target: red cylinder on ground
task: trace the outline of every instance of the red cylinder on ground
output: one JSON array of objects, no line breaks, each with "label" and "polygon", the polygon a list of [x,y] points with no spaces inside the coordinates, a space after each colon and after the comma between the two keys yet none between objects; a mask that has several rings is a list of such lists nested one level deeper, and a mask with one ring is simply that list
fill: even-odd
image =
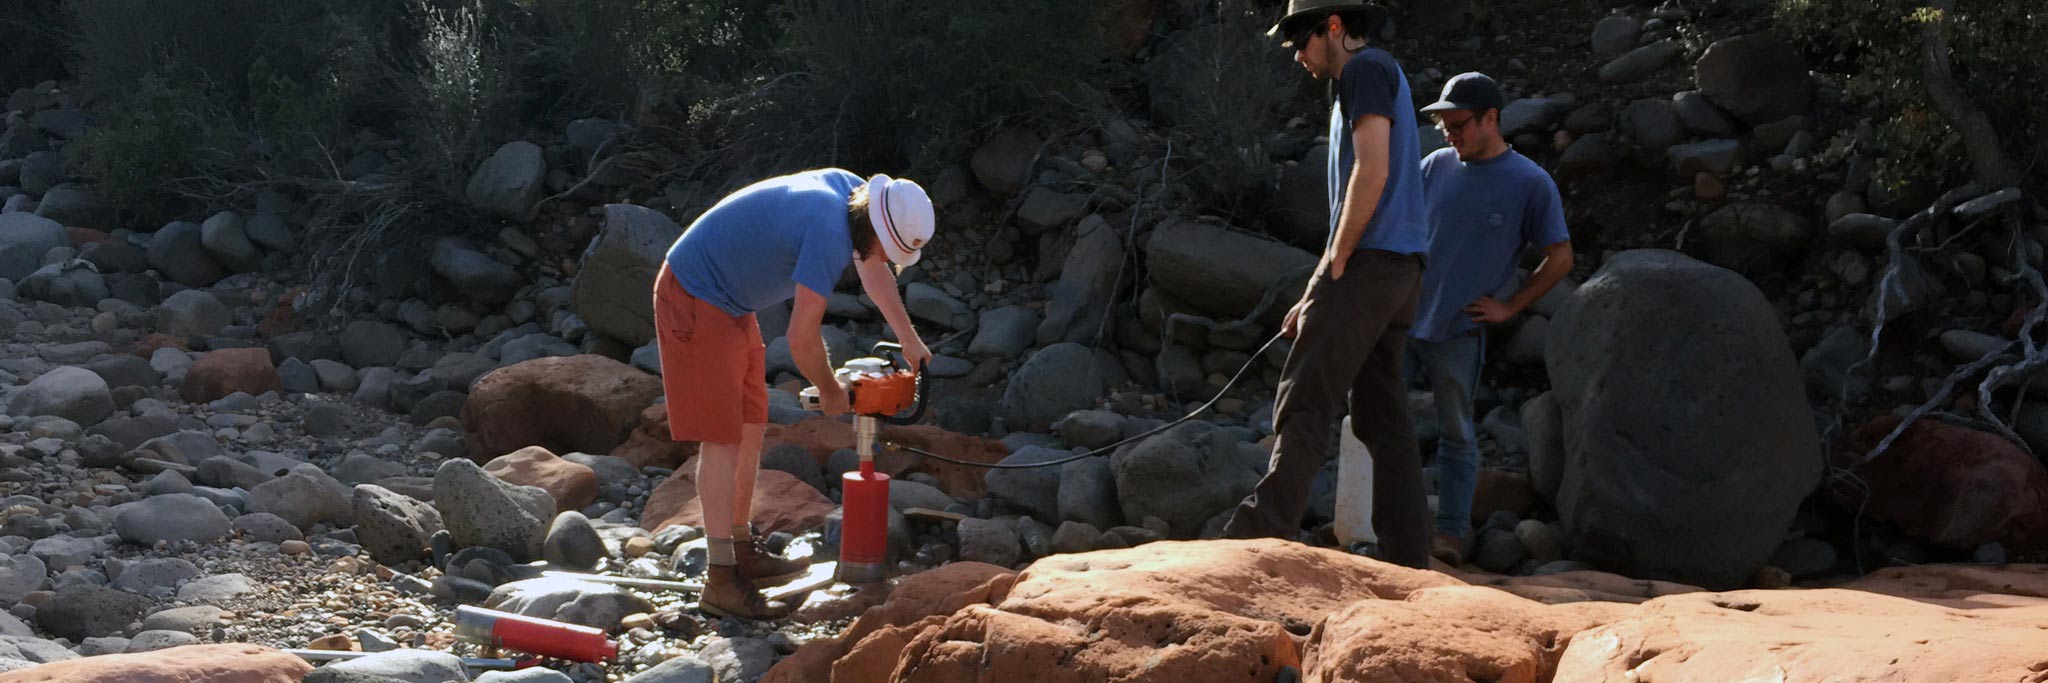
[{"label": "red cylinder on ground", "polygon": [[605,637],[604,631],[595,628],[462,605],[456,611],[455,632],[459,639],[469,642],[531,653],[537,655],[582,662],[603,662],[616,658],[618,645]]},{"label": "red cylinder on ground", "polygon": [[849,564],[864,564],[879,567],[886,561],[890,478],[887,474],[873,472],[870,466],[858,471],[844,473],[842,482],[843,502],[840,560],[843,566]]}]

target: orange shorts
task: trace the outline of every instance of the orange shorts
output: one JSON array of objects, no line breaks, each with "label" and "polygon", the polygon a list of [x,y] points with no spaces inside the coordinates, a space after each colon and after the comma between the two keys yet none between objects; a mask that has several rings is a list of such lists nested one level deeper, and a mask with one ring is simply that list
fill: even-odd
[{"label": "orange shorts", "polygon": [[735,317],[689,294],[676,280],[664,262],[655,284],[653,294],[656,334],[671,434],[673,440],[730,444],[739,443],[743,424],[765,424],[768,420],[765,372],[765,350],[754,314]]}]

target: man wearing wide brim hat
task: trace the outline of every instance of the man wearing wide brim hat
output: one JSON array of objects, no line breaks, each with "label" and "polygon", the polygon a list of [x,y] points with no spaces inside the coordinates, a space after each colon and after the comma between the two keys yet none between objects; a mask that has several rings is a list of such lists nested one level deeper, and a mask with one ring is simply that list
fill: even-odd
[{"label": "man wearing wide brim hat", "polygon": [[820,330],[828,296],[849,264],[854,265],[864,289],[897,336],[909,365],[922,368],[931,355],[911,323],[896,286],[894,269],[915,264],[935,231],[934,209],[925,191],[914,182],[878,174],[866,180],[841,169],[821,169],[762,180],[727,196],[699,217],[671,247],[654,285],[656,333],[672,440],[701,442],[695,481],[702,503],[709,562],[700,608],[718,615],[762,620],[787,615],[788,606],[764,600],[756,587],[803,572],[804,565],[767,552],[748,525],[767,418],[765,351],[754,312],[795,299],[786,338],[800,374],[819,390],[823,413],[835,417],[848,411],[848,395],[834,377]]},{"label": "man wearing wide brim hat", "polygon": [[1401,367],[1409,328],[1414,320],[1429,227],[1418,170],[1420,153],[1413,100],[1401,65],[1386,50],[1369,47],[1368,35],[1386,15],[1382,8],[1357,0],[1293,0],[1272,32],[1311,76],[1334,82],[1329,134],[1328,174],[1332,226],[1322,257],[1301,300],[1287,313],[1282,332],[1295,339],[1283,368],[1273,419],[1277,436],[1268,472],[1236,509],[1223,530],[1228,537],[1298,536],[1314,478],[1329,457],[1331,434],[1349,402],[1352,431],[1373,456],[1373,527],[1380,545],[1367,551],[1387,561],[1414,567],[1428,566],[1429,514]]}]

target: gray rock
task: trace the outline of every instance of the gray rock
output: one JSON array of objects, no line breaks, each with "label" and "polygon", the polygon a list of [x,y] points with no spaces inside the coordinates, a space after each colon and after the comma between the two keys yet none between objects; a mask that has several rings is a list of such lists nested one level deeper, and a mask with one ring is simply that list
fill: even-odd
[{"label": "gray rock", "polygon": [[[1712,588],[1742,585],[1776,548],[1776,539],[1755,530],[1787,528],[1798,505],[1819,480],[1820,447],[1790,347],[1768,301],[1740,275],[1666,250],[1635,250],[1613,257],[1583,286],[1555,320],[1545,358],[1563,428],[1563,455],[1555,503],[1576,555],[1632,576],[1678,580]],[[1542,427],[1532,426],[1532,477],[1541,483],[1546,474],[1538,465]],[[1681,498],[1693,503],[1674,507],[1659,502]]]},{"label": "gray rock", "polygon": [[594,330],[637,346],[650,342],[654,335],[653,312],[649,291],[665,259],[667,250],[684,230],[665,215],[651,209],[631,204],[607,204],[604,209],[604,221],[597,235],[582,254],[579,268],[572,286],[571,309]]},{"label": "gray rock", "polygon": [[1100,457],[1090,457],[1063,464],[1060,468],[1058,491],[1058,519],[1062,522],[1081,522],[1099,530],[1124,524],[1123,510],[1117,495],[1117,484],[1109,459]]},{"label": "gray rock", "polygon": [[1816,538],[1806,537],[1788,541],[1779,547],[1773,555],[1770,564],[1784,570],[1795,579],[1805,579],[1823,575],[1833,571],[1837,561],[1837,552],[1831,544]]},{"label": "gray rock", "polygon": [[74,584],[58,590],[52,598],[39,606],[35,613],[37,625],[44,631],[56,636],[78,641],[86,638],[118,634],[124,631],[130,623],[140,619],[148,601],[144,597],[106,587]]},{"label": "gray rock", "polygon": [[617,123],[599,118],[585,118],[570,122],[566,129],[566,140],[582,154],[586,156],[596,154],[605,143],[613,139],[624,127]]},{"label": "gray rock", "polygon": [[247,273],[259,270],[262,264],[262,254],[248,236],[243,217],[231,211],[221,211],[207,219],[201,226],[201,242],[217,262],[236,273]]},{"label": "gray rock", "polygon": [[[435,272],[450,283],[465,296],[482,304],[494,306],[508,302],[524,283],[524,279],[517,270],[495,259],[458,238],[443,238],[435,242],[432,251],[431,264]],[[351,360],[352,365],[365,365]]]},{"label": "gray rock", "polygon": [[549,577],[512,582],[499,586],[485,604],[486,608],[615,631],[624,617],[637,613],[652,613],[657,608],[645,598],[623,591],[620,587],[568,578]]},{"label": "gray rock", "polygon": [[626,679],[625,683],[718,683],[718,675],[711,666],[694,656],[685,654],[669,659]]},{"label": "gray rock", "polygon": [[107,551],[111,547],[110,537],[95,536],[91,537],[83,537],[59,535],[38,539],[30,546],[29,554],[40,560],[49,568],[60,571],[76,565],[85,564]]},{"label": "gray rock", "polygon": [[[308,408],[301,419],[301,428],[309,436],[316,438],[327,438],[341,435],[347,431],[349,418],[345,410],[336,404],[325,402],[319,402]],[[344,483],[361,483],[359,482],[348,482],[344,479]]]},{"label": "gray rock", "polygon": [[1037,136],[1026,130],[1011,128],[1000,132],[976,151],[969,160],[973,173],[983,186],[999,194],[1014,194],[1021,191],[1030,180],[1030,175],[1043,143]]},{"label": "gray rock", "polygon": [[1067,447],[1094,449],[1106,446],[1120,439],[1128,420],[1123,415],[1104,410],[1084,410],[1071,413],[1053,425],[1053,429]]},{"label": "gray rock", "polygon": [[124,387],[139,387],[154,388],[163,382],[163,375],[152,367],[147,360],[131,354],[107,355],[85,366],[104,380],[112,390]]},{"label": "gray rock", "polygon": [[258,586],[245,575],[238,573],[232,573],[205,577],[186,583],[179,589],[177,597],[178,601],[197,603],[219,602],[231,599],[237,596],[258,590]]},{"label": "gray rock", "polygon": [[111,296],[106,280],[87,262],[80,260],[67,260],[43,266],[19,283],[19,296],[26,300],[41,301],[72,308],[91,307]]},{"label": "gray rock", "polygon": [[1024,430],[1053,422],[1073,411],[1089,408],[1104,391],[1105,383],[1093,350],[1080,344],[1060,343],[1040,349],[1011,376],[1000,403],[1000,409],[1010,429]]},{"label": "gray rock", "polygon": [[1898,221],[1865,213],[1849,213],[1832,222],[1827,229],[1831,236],[1845,244],[1867,251],[1881,250],[1887,248],[1888,235],[1896,228]]},{"label": "gray rock", "polygon": [[1604,64],[1599,70],[1599,78],[1602,83],[1616,84],[1636,82],[1645,79],[1673,63],[1682,54],[1682,48],[1675,40],[1665,39],[1632,50]]},{"label": "gray rock", "polygon": [[947,329],[961,329],[973,324],[973,313],[965,303],[934,286],[919,281],[907,286],[904,295],[904,303],[909,314],[915,319],[931,323]]},{"label": "gray rock", "polygon": [[142,626],[145,631],[174,631],[192,634],[210,633],[213,628],[222,622],[225,610],[214,606],[202,605],[167,609],[153,613],[143,619]]},{"label": "gray rock", "polygon": [[1005,521],[969,518],[958,522],[958,534],[960,541],[960,559],[967,561],[983,562],[1004,567],[1014,566],[1021,558],[1022,550],[1015,526]]},{"label": "gray rock", "polygon": [[151,238],[147,250],[148,264],[166,278],[188,287],[200,288],[209,287],[223,278],[227,274],[203,244],[201,225],[177,220],[161,228]]},{"label": "gray rock", "polygon": [[83,136],[89,122],[84,112],[76,108],[66,107],[57,109],[48,109],[37,112],[31,117],[31,123],[36,129],[58,137],[75,140]]},{"label": "gray rock", "polygon": [[574,683],[573,679],[561,672],[550,669],[536,667],[517,671],[492,671],[483,673],[475,679],[475,683]]},{"label": "gray rock", "polygon": [[698,656],[711,665],[719,680],[739,682],[755,681],[765,674],[777,658],[774,647],[762,639],[741,637],[720,639],[704,647]]},{"label": "gray rock", "polygon": [[1644,150],[1661,156],[1664,150],[1682,141],[1685,137],[1686,131],[1670,102],[1662,99],[1641,99],[1630,103],[1623,113],[1623,126],[1633,140]]},{"label": "gray rock", "polygon": [[1044,187],[1036,187],[1027,192],[1016,214],[1017,225],[1026,236],[1035,236],[1047,231],[1066,227],[1087,213],[1089,195],[1064,193]]},{"label": "gray rock", "polygon": [[112,229],[115,218],[115,208],[89,186],[75,183],[62,183],[52,187],[42,195],[35,214],[70,227],[84,227],[98,229]]},{"label": "gray rock", "polygon": [[183,430],[146,441],[137,448],[139,455],[178,464],[189,464],[198,463],[223,454],[219,444],[211,434],[195,430]]},{"label": "gray rock", "polygon": [[1509,138],[1526,133],[1546,133],[1558,126],[1571,111],[1575,101],[1569,96],[1550,98],[1522,98],[1509,103],[1499,112],[1500,133]]},{"label": "gray rock", "polygon": [[43,255],[54,249],[72,245],[70,236],[62,224],[46,218],[23,212],[0,213],[0,278],[19,282],[41,267]]},{"label": "gray rock", "polygon": [[37,151],[24,155],[20,171],[21,188],[32,195],[42,195],[61,182],[67,173],[67,160],[62,151]]},{"label": "gray rock", "polygon": [[1125,520],[1142,520],[1151,515],[1169,523],[1173,538],[1194,538],[1210,518],[1233,506],[1248,495],[1266,469],[1268,455],[1259,446],[1239,441],[1232,433],[1205,422],[1189,422],[1149,438],[1110,457],[1118,498]]},{"label": "gray rock", "polygon": [[1838,326],[1829,330],[1823,337],[1800,361],[1803,382],[1810,397],[1825,401],[1833,400],[1841,395],[1846,383],[1853,396],[1859,396],[1871,390],[1871,380],[1868,375],[1850,376],[1849,369],[1868,355],[1869,341],[1868,336],[1852,327]]},{"label": "gray rock", "polygon": [[394,366],[409,343],[409,337],[397,327],[386,323],[359,320],[348,325],[341,337],[341,354],[349,365],[360,368]]},{"label": "gray rock", "polygon": [[185,632],[165,630],[139,632],[130,642],[125,652],[130,653],[149,652],[183,646],[199,644],[199,639],[193,634]]},{"label": "gray rock", "polygon": [[11,605],[20,601],[29,593],[45,589],[49,584],[47,565],[34,555],[24,554],[14,555],[0,554],[0,604]]},{"label": "gray rock", "polygon": [[279,376],[281,389],[288,394],[318,394],[320,390],[318,377],[310,366],[296,358],[289,358],[275,367]]},{"label": "gray rock", "polygon": [[230,530],[230,521],[220,508],[207,500],[188,493],[152,496],[129,507],[115,519],[115,532],[125,541],[147,546],[163,541],[191,541],[201,543],[211,543],[227,536]]},{"label": "gray rock", "polygon": [[1672,146],[1666,152],[1672,166],[1681,177],[1690,178],[1703,171],[1718,176],[1727,176],[1741,159],[1742,147],[1739,141],[1731,139],[1714,139]]},{"label": "gray rock", "polygon": [[203,576],[203,572],[195,564],[181,558],[153,558],[126,563],[109,586],[117,589],[149,596],[166,597],[175,594],[176,589],[185,583]]},{"label": "gray rock", "polygon": [[[1105,334],[1104,318],[1111,309],[1126,253],[1121,238],[1115,229],[1099,216],[1091,215],[1074,229],[1075,245],[1067,253],[1058,280],[1050,287],[1051,300],[1047,305],[1044,320],[1038,325],[1033,338],[1041,346],[1062,342],[1090,342]],[[1007,338],[993,338],[990,343],[1012,342]],[[1010,353],[989,355],[1013,356],[1022,349]],[[975,341],[981,343],[979,334]]]},{"label": "gray rock", "polygon": [[554,517],[555,503],[546,491],[533,487],[510,484],[491,476],[470,460],[446,460],[436,472],[434,479],[434,504],[457,545],[463,547],[483,546],[503,550],[517,559],[529,560],[540,556],[549,521]]},{"label": "gray rock", "polygon": [[[1050,467],[1019,469],[991,469],[985,476],[986,487],[991,498],[1008,504],[1045,521],[1058,521],[1059,517],[1060,470]],[[1063,451],[1033,446],[1017,449],[1002,460],[1002,464],[1028,464],[1039,463],[1066,457],[1070,454]]]},{"label": "gray rock", "polygon": [[358,673],[385,677],[408,683],[429,683],[468,682],[470,678],[459,657],[451,653],[425,650],[407,649],[371,654],[360,658],[329,664],[321,668],[343,673]]},{"label": "gray rock", "polygon": [[358,452],[350,455],[342,460],[333,470],[333,476],[343,484],[351,486],[372,482],[391,477],[406,475],[410,471],[403,465],[369,453]]},{"label": "gray rock", "polygon": [[892,480],[889,486],[888,494],[891,507],[896,510],[901,511],[913,508],[922,508],[932,510],[943,510],[954,503],[953,499],[937,487],[910,480]]},{"label": "gray rock", "polygon": [[[1146,266],[1153,284],[1162,292],[1222,319],[1235,319],[1250,314],[1271,287],[1298,269],[1305,275],[1317,261],[1316,255],[1285,244],[1212,224],[1173,219],[1155,228],[1145,247]],[[1276,328],[1287,307],[1281,304],[1260,319],[1261,324]],[[1300,288],[1280,293],[1282,302],[1299,299]]]},{"label": "gray rock", "polygon": [[1700,221],[1706,243],[1705,260],[1709,263],[1749,275],[1758,275],[1788,267],[1804,256],[1815,237],[1812,227],[1803,215],[1769,203],[1755,202],[1734,202],[1720,208]]},{"label": "gray rock", "polygon": [[473,173],[468,182],[465,195],[472,206],[499,217],[523,221],[543,193],[547,167],[543,150],[532,142],[516,141],[502,146]]},{"label": "gray rock", "polygon": [[8,404],[10,414],[20,417],[57,416],[88,427],[98,424],[115,410],[111,392],[105,380],[89,370],[73,366],[62,366],[46,372],[13,395]]},{"label": "gray rock", "polygon": [[606,558],[606,548],[604,542],[590,522],[582,513],[573,510],[562,512],[556,516],[548,530],[543,543],[542,558],[551,564],[577,571],[592,571]]},{"label": "gray rock", "polygon": [[1752,34],[1723,39],[1710,45],[1695,65],[1696,80],[1702,94],[1715,104],[1753,126],[1778,121],[1786,117],[1807,112],[1812,106],[1813,86],[1806,64],[1797,49],[1785,40],[1769,34]]},{"label": "gray rock", "polygon": [[1524,560],[1528,557],[1528,552],[1514,532],[1500,529],[1485,529],[1480,532],[1473,549],[1472,563],[1490,572],[1499,573],[1509,573]]},{"label": "gray rock", "polygon": [[1512,335],[1506,349],[1506,357],[1513,363],[1525,365],[1541,364],[1550,325],[1549,319],[1532,316],[1522,323]]},{"label": "gray rock", "polygon": [[[304,537],[301,531],[286,520],[271,513],[252,513],[236,517],[233,521],[233,528],[240,532],[245,538],[253,542],[278,543],[288,540],[298,540]],[[358,526],[358,538],[362,538],[362,529]]]},{"label": "gray rock", "polygon": [[353,392],[359,385],[359,380],[354,369],[340,362],[324,359],[314,359],[310,364],[319,380],[322,391],[345,394]]},{"label": "gray rock", "polygon": [[276,213],[260,211],[247,217],[244,223],[244,230],[248,239],[258,245],[276,252],[291,253],[297,238],[284,217]]},{"label": "gray rock", "polygon": [[379,562],[391,565],[422,559],[433,535],[444,528],[443,517],[434,506],[392,491],[379,485],[364,483],[355,486],[350,497],[356,525],[356,533],[361,545]]},{"label": "gray rock", "polygon": [[103,273],[141,273],[149,268],[146,251],[126,240],[116,239],[84,245],[80,249],[79,257],[94,264]]},{"label": "gray rock", "polygon": [[1637,46],[1641,30],[1641,22],[1631,17],[1615,15],[1606,17],[1596,23],[1590,39],[1590,46],[1597,59],[1611,60],[1628,52]]},{"label": "gray rock", "polygon": [[1557,173],[1561,179],[1583,178],[1602,174],[1613,168],[1623,158],[1623,147],[1614,134],[1602,132],[1585,135],[1576,140],[1557,161]]},{"label": "gray rock", "polygon": [[250,511],[274,513],[302,530],[312,529],[314,525],[325,522],[337,526],[346,526],[354,518],[349,489],[316,466],[307,464],[293,467],[289,473],[261,484],[249,492]]},{"label": "gray rock", "polygon": [[1733,138],[1738,132],[1736,123],[1733,119],[1714,105],[1698,90],[1678,93],[1672,96],[1673,109],[1687,129],[1699,135],[1712,138]]},{"label": "gray rock", "polygon": [[1562,536],[1555,527],[1537,520],[1522,520],[1514,527],[1514,534],[1528,554],[1528,558],[1540,564],[1556,561],[1564,558],[1565,552]]},{"label": "gray rock", "polygon": [[225,488],[240,488],[251,490],[274,478],[272,474],[259,470],[252,465],[224,456],[216,456],[203,459],[198,463],[194,479],[201,485]]},{"label": "gray rock", "polygon": [[1015,358],[1032,346],[1043,319],[1036,311],[1024,306],[1011,305],[984,312],[979,319],[979,326],[968,350],[969,354],[976,357]]},{"label": "gray rock", "polygon": [[1076,553],[1090,551],[1102,546],[1102,532],[1092,525],[1073,521],[1064,521],[1052,536],[1052,553]]}]

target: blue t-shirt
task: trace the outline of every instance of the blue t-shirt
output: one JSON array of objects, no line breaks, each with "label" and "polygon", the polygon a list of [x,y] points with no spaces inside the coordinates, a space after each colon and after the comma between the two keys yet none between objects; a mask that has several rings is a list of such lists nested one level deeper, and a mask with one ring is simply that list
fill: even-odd
[{"label": "blue t-shirt", "polygon": [[1428,242],[1428,218],[1415,163],[1421,158],[1414,106],[1407,79],[1393,55],[1382,49],[1368,48],[1348,59],[1336,84],[1337,103],[1333,104],[1329,130],[1330,147],[1336,152],[1329,156],[1330,237],[1326,240],[1326,248],[1335,241],[1341,219],[1343,202],[1356,156],[1352,141],[1353,124],[1361,117],[1372,113],[1390,119],[1387,180],[1378,204],[1357,246],[1406,254],[1425,253]]},{"label": "blue t-shirt", "polygon": [[1444,148],[1423,159],[1420,168],[1432,226],[1419,304],[1410,336],[1421,340],[1443,341],[1480,327],[1461,309],[1481,297],[1495,294],[1514,274],[1524,245],[1549,246],[1569,239],[1559,192],[1547,171],[1512,149],[1487,160],[1466,162],[1459,159],[1454,148]]},{"label": "blue t-shirt", "polygon": [[678,283],[691,295],[737,317],[793,299],[798,284],[824,295],[829,294],[853,258],[848,201],[853,190],[865,182],[857,176],[841,169],[821,169],[762,180],[727,196],[695,220],[668,251],[667,262]]}]

